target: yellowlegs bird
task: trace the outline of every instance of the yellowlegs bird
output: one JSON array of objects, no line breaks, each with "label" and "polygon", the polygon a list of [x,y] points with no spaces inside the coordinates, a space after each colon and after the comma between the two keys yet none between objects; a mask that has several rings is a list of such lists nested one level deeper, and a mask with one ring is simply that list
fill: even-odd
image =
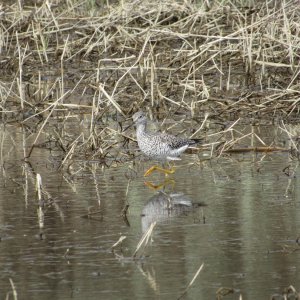
[{"label": "yellowlegs bird", "polygon": [[[164,133],[157,132],[151,133],[147,131],[147,116],[141,111],[137,111],[132,117],[134,122],[136,126],[136,132],[138,144],[141,151],[147,156],[153,159],[161,161],[180,160],[179,156],[188,148],[191,146],[201,142],[203,139],[185,139]],[[175,172],[174,168],[169,169],[165,169],[155,165],[150,168],[143,176],[148,176],[155,170],[161,171],[166,174],[171,174]]]}]

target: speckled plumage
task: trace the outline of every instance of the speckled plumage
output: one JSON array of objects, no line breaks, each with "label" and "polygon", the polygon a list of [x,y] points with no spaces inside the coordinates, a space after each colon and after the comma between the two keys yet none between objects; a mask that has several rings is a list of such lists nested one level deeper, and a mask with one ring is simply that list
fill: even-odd
[{"label": "speckled plumage", "polygon": [[140,149],[143,153],[151,158],[162,160],[181,160],[178,156],[186,150],[189,146],[194,145],[202,141],[199,139],[185,139],[181,138],[171,135],[157,132],[153,133],[147,131],[147,118],[142,111],[139,111],[132,116],[133,120],[136,126],[136,132],[138,144]]}]

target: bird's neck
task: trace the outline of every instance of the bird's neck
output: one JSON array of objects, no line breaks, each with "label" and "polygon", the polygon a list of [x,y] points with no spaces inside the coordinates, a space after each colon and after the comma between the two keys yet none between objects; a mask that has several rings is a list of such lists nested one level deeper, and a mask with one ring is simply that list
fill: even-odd
[{"label": "bird's neck", "polygon": [[145,133],[146,129],[146,123],[140,123],[142,124],[138,124],[137,129],[137,134],[139,135]]}]

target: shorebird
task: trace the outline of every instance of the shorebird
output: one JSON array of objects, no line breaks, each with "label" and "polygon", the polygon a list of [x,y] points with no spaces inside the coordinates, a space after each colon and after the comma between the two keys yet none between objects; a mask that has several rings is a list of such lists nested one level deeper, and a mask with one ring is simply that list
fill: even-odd
[{"label": "shorebird", "polygon": [[[203,139],[186,139],[164,133],[157,132],[153,133],[147,131],[147,118],[143,111],[137,111],[132,117],[133,121],[136,126],[136,132],[137,140],[140,150],[147,156],[153,159],[165,162],[167,161],[180,160],[179,156],[188,148],[193,145],[200,143]],[[159,166],[155,165],[145,172],[144,176],[150,175],[153,171],[157,170],[162,172],[166,174],[171,174],[175,172],[175,168],[167,169],[163,168]]]}]

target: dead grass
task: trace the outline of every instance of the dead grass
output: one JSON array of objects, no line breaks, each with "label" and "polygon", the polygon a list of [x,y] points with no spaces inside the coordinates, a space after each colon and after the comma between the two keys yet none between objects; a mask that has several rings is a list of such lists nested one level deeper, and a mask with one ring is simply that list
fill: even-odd
[{"label": "dead grass", "polygon": [[[30,129],[34,138],[27,156],[38,146],[46,142],[55,142],[56,147],[64,153],[63,165],[67,165],[74,158],[100,159],[108,164],[119,163],[131,157],[131,153],[123,150],[132,139],[122,129],[126,117],[139,108],[146,108],[152,115],[172,117],[176,114],[191,117],[202,125],[196,134],[202,135],[203,120],[224,125],[228,129],[222,130],[218,129],[212,142],[225,142],[226,146],[218,154],[238,143],[231,133],[237,131],[236,124],[265,121],[291,123],[299,113],[300,88],[299,79],[300,16],[297,1],[261,1],[257,3],[241,1],[216,1],[209,7],[207,2],[171,1],[125,1],[100,7],[94,1],[45,1],[26,7],[21,1],[11,4],[0,4],[0,65],[2,72],[0,83],[0,102],[2,122],[20,123]],[[234,122],[228,127],[224,122]],[[291,140],[298,138],[291,133]],[[239,138],[248,138],[241,134]]]}]

